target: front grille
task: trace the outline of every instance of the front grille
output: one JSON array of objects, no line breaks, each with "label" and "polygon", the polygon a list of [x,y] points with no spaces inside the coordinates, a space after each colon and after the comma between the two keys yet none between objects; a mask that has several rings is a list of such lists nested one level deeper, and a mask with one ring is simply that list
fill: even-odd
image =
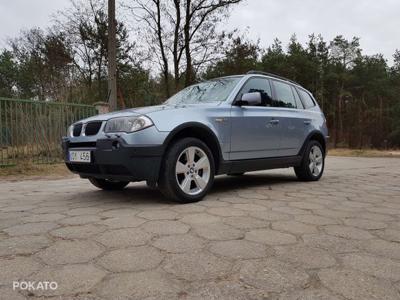
[{"label": "front grille", "polygon": [[75,124],[73,128],[73,136],[75,137],[80,136],[82,129],[82,123],[77,123],[79,124]]},{"label": "front grille", "polygon": [[96,121],[94,122],[90,122],[86,124],[85,131],[85,135],[87,136],[91,136],[96,135],[99,131],[101,127],[102,123],[101,121]]}]

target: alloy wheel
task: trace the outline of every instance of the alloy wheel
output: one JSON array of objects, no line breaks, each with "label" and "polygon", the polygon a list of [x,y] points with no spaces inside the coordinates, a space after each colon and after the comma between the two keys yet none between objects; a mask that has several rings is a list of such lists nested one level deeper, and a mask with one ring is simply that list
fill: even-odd
[{"label": "alloy wheel", "polygon": [[201,193],[207,186],[209,182],[210,178],[210,162],[208,157],[204,151],[198,147],[190,146],[181,152],[177,160],[175,169],[176,177],[177,182],[180,188],[185,194],[192,195],[196,195]]},{"label": "alloy wheel", "polygon": [[316,177],[320,174],[323,168],[323,164],[324,162],[323,158],[323,154],[320,148],[316,145],[315,145],[310,149],[309,158],[309,169],[312,175]]}]

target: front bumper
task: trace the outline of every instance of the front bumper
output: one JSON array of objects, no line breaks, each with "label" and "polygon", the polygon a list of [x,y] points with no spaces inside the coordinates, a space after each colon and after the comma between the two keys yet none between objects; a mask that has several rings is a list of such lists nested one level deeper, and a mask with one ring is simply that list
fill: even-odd
[{"label": "front bumper", "polygon": [[[128,144],[121,138],[112,138],[100,139],[95,142],[91,142],[75,143],[71,142],[69,138],[63,138],[62,143],[64,154],[64,159],[67,166],[71,171],[78,174],[83,178],[87,178],[91,177],[124,181],[141,181],[146,180],[154,182],[158,180],[159,171],[161,166],[161,162],[164,151],[164,145],[149,145],[133,146]],[[68,156],[69,150],[87,150],[91,151],[91,163],[73,163],[68,161]]]}]

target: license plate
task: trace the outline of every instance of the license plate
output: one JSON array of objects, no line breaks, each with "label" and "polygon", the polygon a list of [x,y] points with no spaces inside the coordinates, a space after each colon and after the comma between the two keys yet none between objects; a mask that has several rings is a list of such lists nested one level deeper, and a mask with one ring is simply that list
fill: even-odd
[{"label": "license plate", "polygon": [[69,161],[71,162],[75,162],[90,163],[91,161],[91,152],[89,151],[69,151]]}]

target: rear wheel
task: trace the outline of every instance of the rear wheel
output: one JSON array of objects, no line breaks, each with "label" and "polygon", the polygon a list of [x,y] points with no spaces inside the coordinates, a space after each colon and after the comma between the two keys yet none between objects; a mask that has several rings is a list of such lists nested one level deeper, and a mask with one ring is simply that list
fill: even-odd
[{"label": "rear wheel", "polygon": [[195,138],[185,138],[176,142],[168,149],[162,168],[160,176],[159,184],[161,192],[167,197],[175,201],[183,203],[187,203],[200,201],[207,193],[213,184],[215,171],[213,155],[207,145],[200,140]]},{"label": "rear wheel", "polygon": [[121,190],[125,188],[129,183],[130,182],[120,181],[116,181],[104,179],[94,178],[89,178],[89,180],[92,184],[98,188],[105,190]]},{"label": "rear wheel", "polygon": [[322,175],[324,170],[325,160],[325,154],[323,149],[320,143],[312,139],[308,144],[305,152],[300,166],[294,168],[296,175],[300,180],[307,181],[316,181],[320,179]]}]

